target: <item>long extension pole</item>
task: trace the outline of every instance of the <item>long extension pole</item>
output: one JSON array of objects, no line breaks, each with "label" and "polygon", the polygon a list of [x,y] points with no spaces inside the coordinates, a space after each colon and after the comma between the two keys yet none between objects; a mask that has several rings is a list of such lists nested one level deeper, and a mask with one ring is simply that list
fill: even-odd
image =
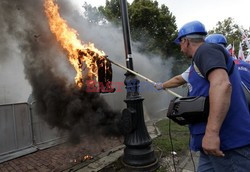
[{"label": "long extension pole", "polygon": [[[144,79],[150,83],[154,85],[157,83],[144,76],[140,74],[139,73],[132,70],[123,66],[120,64],[113,61],[109,59],[108,59],[110,62],[119,67],[130,72],[131,73],[132,73]],[[181,97],[183,97],[178,94],[168,89],[164,89],[164,91],[166,91],[173,95],[174,96],[181,98]]]}]

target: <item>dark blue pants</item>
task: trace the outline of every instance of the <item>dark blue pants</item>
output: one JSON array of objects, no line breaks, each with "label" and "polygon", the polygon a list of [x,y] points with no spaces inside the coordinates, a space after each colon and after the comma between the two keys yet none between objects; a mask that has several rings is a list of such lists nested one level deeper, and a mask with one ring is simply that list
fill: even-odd
[{"label": "dark blue pants", "polygon": [[246,146],[244,147],[235,149],[227,151],[224,151],[225,157],[218,157],[210,155],[207,155],[202,152],[200,152],[200,156],[199,163],[198,167],[197,172],[250,172],[250,146]]}]

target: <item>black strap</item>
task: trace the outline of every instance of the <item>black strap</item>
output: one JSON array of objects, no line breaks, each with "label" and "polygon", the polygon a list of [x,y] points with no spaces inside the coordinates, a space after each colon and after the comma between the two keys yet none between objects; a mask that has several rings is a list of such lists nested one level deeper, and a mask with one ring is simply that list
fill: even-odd
[{"label": "black strap", "polygon": [[[221,48],[221,46],[218,46],[217,49],[221,51],[222,51],[223,54],[224,54],[226,64],[228,64],[229,60],[229,58],[232,58],[229,54],[225,48],[223,48],[223,50]],[[233,73],[235,64],[233,60],[233,63],[229,71],[228,72],[229,77],[232,73]]]},{"label": "black strap", "polygon": [[229,71],[228,72],[229,77],[232,73],[233,73],[235,64],[233,60],[232,64],[233,63]]}]

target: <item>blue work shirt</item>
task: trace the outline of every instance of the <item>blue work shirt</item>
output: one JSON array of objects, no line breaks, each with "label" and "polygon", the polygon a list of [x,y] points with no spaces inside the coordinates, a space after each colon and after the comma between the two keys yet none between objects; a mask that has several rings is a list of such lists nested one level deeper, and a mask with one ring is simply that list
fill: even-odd
[{"label": "blue work shirt", "polygon": [[[207,77],[212,70],[219,68],[225,69],[228,73],[232,69],[229,79],[231,83],[232,87],[231,102],[228,112],[222,124],[220,131],[220,149],[224,151],[244,146],[250,144],[250,116],[243,90],[241,86],[241,81],[239,73],[237,69],[233,64],[233,60],[225,49],[218,45],[214,44],[207,44],[205,43],[199,47],[194,55],[192,64],[190,70],[188,81],[189,81],[189,96],[208,96],[210,84]],[[206,127],[206,123],[197,123],[199,124],[190,125],[189,127],[191,135],[191,139],[190,146],[192,150],[197,151],[202,150],[202,140],[204,136]]]},{"label": "blue work shirt", "polygon": [[238,60],[234,60],[235,63],[239,71],[241,78],[242,82],[246,85],[249,90],[250,90],[250,64],[247,63],[241,60],[237,59]]}]

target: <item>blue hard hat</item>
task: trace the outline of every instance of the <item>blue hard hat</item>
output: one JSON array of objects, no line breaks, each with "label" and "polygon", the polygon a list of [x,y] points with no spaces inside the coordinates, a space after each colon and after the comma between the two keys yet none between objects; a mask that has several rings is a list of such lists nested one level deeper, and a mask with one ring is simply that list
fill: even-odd
[{"label": "blue hard hat", "polygon": [[193,21],[188,23],[187,23],[180,28],[178,33],[178,37],[176,38],[174,42],[177,44],[179,44],[181,39],[182,38],[188,35],[196,34],[197,35],[205,35],[203,36],[207,35],[207,32],[204,25],[201,22],[197,21]]},{"label": "blue hard hat", "polygon": [[223,44],[225,47],[227,45],[227,41],[226,37],[222,34],[212,34],[208,36],[205,38],[205,41],[208,43],[210,43]]}]

